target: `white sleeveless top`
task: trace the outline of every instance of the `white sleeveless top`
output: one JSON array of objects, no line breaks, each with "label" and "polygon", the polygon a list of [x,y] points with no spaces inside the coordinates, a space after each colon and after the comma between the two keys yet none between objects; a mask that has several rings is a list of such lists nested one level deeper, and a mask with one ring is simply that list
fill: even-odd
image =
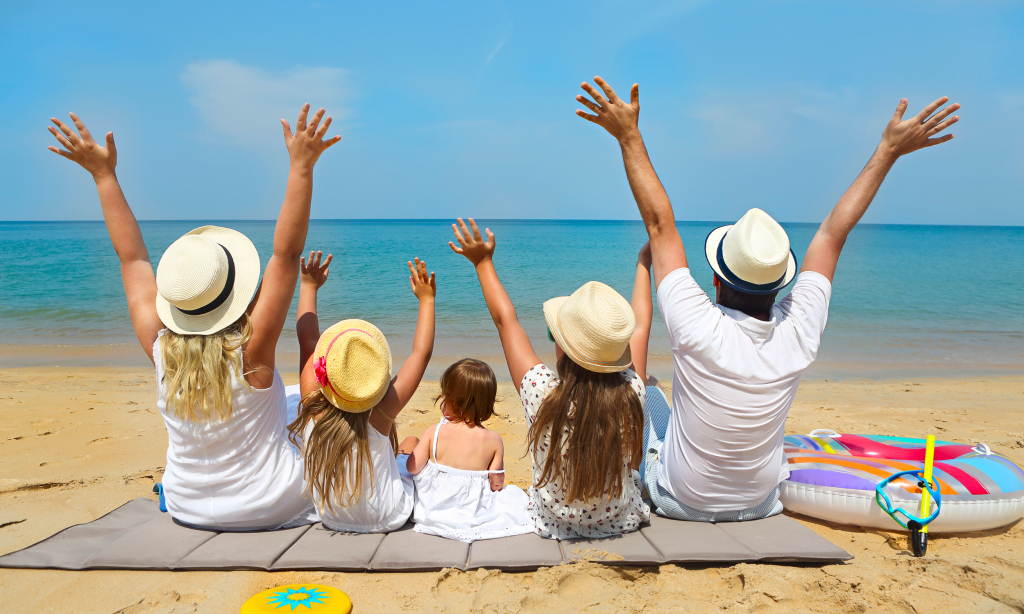
[{"label": "white sleeveless top", "polygon": [[465,542],[531,533],[533,526],[525,511],[529,500],[525,492],[517,486],[509,485],[496,492],[490,490],[489,473],[505,470],[463,470],[440,464],[436,461],[436,447],[438,435],[446,421],[443,416],[435,431],[427,465],[415,476],[416,500],[413,516],[415,531]]},{"label": "white sleeveless top", "polygon": [[[359,499],[344,508],[336,497],[331,511],[322,502],[314,493],[314,503],[324,526],[334,531],[364,533],[390,532],[399,529],[406,524],[412,512],[415,496],[415,488],[411,478],[400,474],[390,438],[379,433],[372,425],[368,425],[368,437],[371,466],[363,468],[363,491]],[[314,424],[311,420],[305,427],[303,439],[307,440]],[[348,480],[354,479],[354,468],[350,466]],[[371,482],[367,470],[373,477],[371,493]]]},{"label": "white sleeveless top", "polygon": [[[311,511],[309,502],[302,497],[303,463],[299,452],[288,440],[288,396],[279,373],[275,370],[273,384],[267,389],[252,389],[237,373],[232,376],[232,410],[228,419],[196,422],[179,419],[167,408],[167,391],[162,382],[164,374],[160,358],[160,340],[165,331],[161,331],[154,345],[159,411],[163,417],[168,434],[167,460],[163,483],[167,509],[174,519],[189,525],[226,531],[241,530],[274,529],[296,521]],[[297,403],[298,395],[291,399]]]}]

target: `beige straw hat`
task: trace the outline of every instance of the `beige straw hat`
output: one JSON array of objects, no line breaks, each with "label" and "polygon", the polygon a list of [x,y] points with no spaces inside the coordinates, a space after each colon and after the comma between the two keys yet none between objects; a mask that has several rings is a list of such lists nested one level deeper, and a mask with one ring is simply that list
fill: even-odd
[{"label": "beige straw hat", "polygon": [[592,372],[609,373],[624,371],[632,363],[629,342],[635,327],[635,316],[629,303],[617,291],[600,282],[592,281],[585,284],[568,297],[558,297],[546,301],[543,306],[544,315],[551,333],[558,345],[573,362]]},{"label": "beige straw hat", "polygon": [[752,208],[736,224],[719,227],[709,233],[705,246],[705,255],[710,265],[721,281],[730,287],[749,294],[768,294],[780,290],[792,281],[797,271],[797,261],[786,232],[773,218],[761,209]]},{"label": "beige straw hat", "polygon": [[388,343],[380,330],[368,322],[356,318],[338,322],[323,332],[317,344],[314,357],[316,376],[323,394],[332,405],[347,412],[360,413],[369,410],[379,403],[389,388],[392,370],[392,357]]},{"label": "beige straw hat", "polygon": [[162,323],[176,333],[190,335],[209,335],[217,332],[236,322],[246,310],[259,285],[261,266],[259,254],[251,241],[244,235],[234,230],[215,226],[204,226],[187,233],[169,246],[160,259],[156,275],[157,290],[156,307]]}]

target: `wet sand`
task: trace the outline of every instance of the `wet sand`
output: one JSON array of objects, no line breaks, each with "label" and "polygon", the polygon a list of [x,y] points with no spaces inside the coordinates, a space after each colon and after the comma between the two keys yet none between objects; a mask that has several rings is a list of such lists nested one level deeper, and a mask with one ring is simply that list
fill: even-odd
[{"label": "wet sand", "polygon": [[[316,582],[335,586],[351,595],[357,612],[867,612],[1024,612],[1024,522],[988,532],[931,537],[927,558],[916,559],[908,553],[905,535],[831,524],[796,516],[799,521],[856,556],[846,564],[823,566],[748,564],[731,565],[674,565],[634,568],[582,563],[517,574],[492,571],[419,573],[227,572],[168,572],[0,570],[0,611],[124,613],[237,612],[246,598],[265,588],[296,582]],[[93,520],[132,498],[149,497],[164,468],[167,436],[155,407],[155,386],[150,368],[0,368],[0,554],[23,548],[68,526]],[[831,381],[805,380],[791,412],[786,432],[805,433],[814,428],[916,437],[932,432],[942,439],[973,443],[981,441],[1024,465],[1024,375],[990,377]],[[528,487],[529,463],[522,457],[527,429],[512,385],[500,385],[499,415],[488,424],[505,438],[508,482]],[[436,394],[436,382],[425,382],[400,419],[399,435],[419,434],[439,417],[429,398]],[[285,374],[286,383],[296,381],[295,374]]]}]

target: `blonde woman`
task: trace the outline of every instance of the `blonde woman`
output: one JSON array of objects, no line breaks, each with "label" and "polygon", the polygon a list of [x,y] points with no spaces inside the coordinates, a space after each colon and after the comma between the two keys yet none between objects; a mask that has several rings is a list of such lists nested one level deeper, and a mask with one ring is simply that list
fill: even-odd
[{"label": "blonde woman", "polygon": [[55,117],[49,130],[64,148],[48,148],[88,170],[94,178],[110,238],[119,257],[130,317],[137,337],[156,368],[158,404],[170,437],[163,483],[167,510],[181,523],[220,530],[270,529],[310,520],[308,503],[302,496],[302,459],[287,437],[287,404],[284,385],[275,367],[275,349],[293,296],[309,220],[313,168],[321,153],[341,138],[323,139],[331,121],[320,108],[307,124],[308,104],[300,111],[294,135],[287,121],[281,120],[291,164],[284,202],[275,229],[273,252],[260,283],[260,258],[250,239],[233,230],[211,226],[199,228],[178,239],[163,253],[155,275],[139,227],[114,174],[118,157],[112,133],[105,135],[106,146],[97,144],[77,115],[71,114],[77,133]]},{"label": "blonde woman", "polygon": [[[528,450],[532,458],[533,476],[527,511],[535,532],[543,537],[561,539],[606,537],[635,531],[650,518],[650,510],[641,498],[638,469],[642,456],[644,418],[642,409],[646,392],[643,380],[632,369],[630,344],[635,335],[636,320],[629,303],[613,289],[599,282],[589,282],[567,297],[552,298],[542,305],[550,339],[554,344],[557,372],[542,364],[518,318],[514,307],[497,274],[492,259],[496,239],[488,228],[486,240],[471,217],[468,228],[461,218],[453,228],[458,245],[449,241],[450,249],[466,257],[475,267],[488,310],[498,332],[512,379],[519,391],[529,427]],[[647,337],[646,329],[637,334]]]}]

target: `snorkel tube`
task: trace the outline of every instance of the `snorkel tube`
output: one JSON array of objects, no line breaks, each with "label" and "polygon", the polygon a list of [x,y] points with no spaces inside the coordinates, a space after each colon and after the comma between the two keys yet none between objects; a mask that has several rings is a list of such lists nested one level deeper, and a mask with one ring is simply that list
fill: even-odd
[{"label": "snorkel tube", "polygon": [[[924,556],[927,550],[927,539],[928,525],[939,515],[941,508],[941,496],[937,486],[933,481],[933,471],[935,440],[934,435],[928,435],[926,439],[925,465],[923,471],[916,470],[897,472],[876,485],[875,490],[876,501],[883,511],[900,525],[911,532],[910,541],[913,554],[917,557]],[[912,516],[899,507],[894,508],[884,489],[889,483],[904,476],[913,476],[919,479],[917,484],[921,489],[922,496],[919,511],[920,516]],[[928,515],[931,505],[930,499],[935,499],[936,510]],[[906,522],[900,519],[897,514],[906,518]]]}]

